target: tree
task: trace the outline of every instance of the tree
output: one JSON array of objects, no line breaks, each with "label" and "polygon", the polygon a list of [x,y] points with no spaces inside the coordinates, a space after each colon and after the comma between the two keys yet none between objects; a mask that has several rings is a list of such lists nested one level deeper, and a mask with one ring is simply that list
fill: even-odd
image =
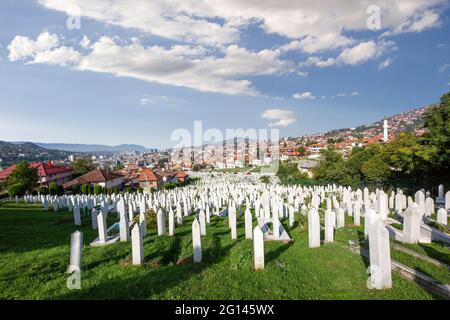
[{"label": "tree", "polygon": [[9,177],[6,183],[6,187],[9,195],[12,196],[22,196],[33,191],[37,187],[39,178],[38,173],[36,168],[31,167],[27,161],[21,161],[16,167]]},{"label": "tree", "polygon": [[95,167],[90,159],[77,159],[71,164],[72,170],[73,168],[73,173],[72,173],[74,177],[78,177],[83,175],[91,171],[95,170]]},{"label": "tree", "polygon": [[163,167],[169,160],[168,158],[161,158],[163,159],[159,159],[157,162],[157,163],[159,167]]},{"label": "tree", "polygon": [[118,171],[123,169],[126,167],[122,164],[116,164],[118,165],[114,166],[113,170],[116,171]]},{"label": "tree", "polygon": [[84,185],[81,186],[81,193],[85,195],[88,195],[89,193],[89,185],[84,184]]},{"label": "tree", "polygon": [[50,195],[54,196],[58,195],[58,184],[57,186],[56,182],[51,182],[53,183],[50,183],[49,187],[49,191]]},{"label": "tree", "polygon": [[424,126],[428,131],[423,137],[419,138],[420,143],[430,149],[426,155],[428,158],[427,173],[442,181],[450,179],[450,91],[441,97],[439,105],[431,108],[424,116]]},{"label": "tree", "polygon": [[304,156],[305,155],[307,150],[306,149],[304,146],[301,146],[297,148],[297,152],[300,153],[300,156]]},{"label": "tree", "polygon": [[366,181],[378,183],[378,184],[384,181],[389,177],[390,169],[387,163],[382,159],[380,155],[376,155],[363,164],[362,169],[364,176]]},{"label": "tree", "polygon": [[39,186],[38,192],[42,195],[48,195],[49,193],[49,188],[46,186],[41,186],[40,188]]},{"label": "tree", "polygon": [[104,189],[100,184],[99,186],[98,184],[94,186],[94,192],[93,190],[94,195],[98,195],[103,194],[104,190]]}]

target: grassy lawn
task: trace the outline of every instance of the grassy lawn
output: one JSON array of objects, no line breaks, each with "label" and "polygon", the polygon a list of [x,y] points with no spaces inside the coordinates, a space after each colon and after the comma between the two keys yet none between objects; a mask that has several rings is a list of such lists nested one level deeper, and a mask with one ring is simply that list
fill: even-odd
[{"label": "grassy lawn", "polygon": [[[366,288],[368,262],[348,250],[348,240],[361,238],[363,227],[347,227],[336,232],[336,242],[313,249],[308,249],[308,237],[304,217],[291,228],[284,224],[293,239],[293,244],[265,242],[266,266],[265,271],[255,272],[252,266],[252,242],[244,239],[244,221],[242,216],[238,221],[238,240],[231,240],[227,219],[213,218],[207,228],[207,236],[202,238],[203,263],[194,265],[191,260],[192,251],[191,230],[192,217],[185,219],[183,225],[178,227],[174,237],[157,237],[155,227],[149,229],[144,243],[145,261],[143,266],[131,266],[131,243],[118,243],[105,247],[89,247],[89,243],[97,237],[97,231],[91,230],[91,221],[88,216],[83,219],[84,240],[81,290],[70,290],[66,288],[70,235],[76,229],[71,215],[68,211],[46,212],[37,206],[7,204],[0,208],[0,299],[431,299],[435,298],[419,286],[393,274],[393,289],[374,291]],[[426,265],[426,271],[445,281],[449,275],[435,266]],[[107,225],[112,224],[116,219],[110,218]],[[424,268],[421,261],[416,267]]]}]

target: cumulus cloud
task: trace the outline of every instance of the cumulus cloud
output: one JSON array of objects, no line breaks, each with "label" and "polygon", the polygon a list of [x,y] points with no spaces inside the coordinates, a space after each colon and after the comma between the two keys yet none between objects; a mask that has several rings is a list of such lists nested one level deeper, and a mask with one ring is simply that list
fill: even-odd
[{"label": "cumulus cloud", "polygon": [[308,99],[312,100],[316,99],[312,92],[307,91],[307,92],[293,94],[293,98],[300,100],[304,99]]},{"label": "cumulus cloud", "polygon": [[290,0],[286,1],[258,0],[243,1],[239,0],[216,1],[212,0],[185,0],[179,1],[169,0],[95,0],[39,0],[39,3],[49,9],[60,11],[70,15],[78,14],[101,22],[139,30],[162,37],[211,45],[220,45],[236,43],[239,39],[241,29],[250,24],[257,25],[269,34],[276,34],[293,39],[300,40],[298,46],[307,53],[347,45],[351,40],[342,35],[346,31],[356,31],[367,30],[366,22],[368,17],[366,11],[369,4],[379,6],[383,14],[383,28],[392,34],[407,32],[420,32],[438,24],[440,14],[437,7],[446,3],[446,0],[375,0],[370,2],[357,0],[338,1],[330,0]]},{"label": "cumulus cloud", "polygon": [[[225,1],[209,0],[151,0],[38,0],[43,7],[70,15],[77,15],[103,23],[173,40],[163,46],[155,44],[143,46],[137,38],[118,42],[115,38],[105,37],[92,41],[86,35],[79,43],[79,50],[61,44],[62,39],[47,32],[40,34],[35,41],[27,37],[17,36],[8,47],[10,60],[59,65],[72,65],[80,70],[100,72],[170,85],[187,87],[199,91],[232,94],[259,95],[258,91],[249,79],[255,76],[280,75],[288,73],[304,76],[308,73],[297,69],[302,66],[313,66],[321,68],[342,65],[355,66],[380,57],[396,47],[392,41],[355,39],[359,32],[367,30],[367,1],[353,0],[344,1],[326,0],[290,0],[284,1],[262,0],[229,0]],[[376,0],[369,3],[380,6],[383,16],[384,37],[407,32],[420,32],[439,25],[442,6],[447,0]],[[259,27],[266,34],[275,34],[286,38],[286,44],[279,47],[254,51],[239,45],[241,35],[249,25]],[[285,57],[298,53],[305,61],[295,65]]]},{"label": "cumulus cloud", "polygon": [[377,58],[386,52],[396,49],[394,41],[384,41],[376,42],[372,40],[371,41],[363,42],[351,48],[346,49],[337,57],[337,61],[344,64],[351,65],[357,65],[365,62],[371,59]]},{"label": "cumulus cloud", "polygon": [[417,32],[421,32],[423,31],[440,25],[440,19],[439,21],[440,13],[436,10],[425,10],[423,11],[415,12],[411,17],[400,24],[391,30],[385,32],[381,36],[390,36],[403,33]]},{"label": "cumulus cloud", "polygon": [[349,65],[353,66],[361,64],[373,59],[376,59],[386,53],[397,49],[395,43],[396,42],[382,40],[378,42],[371,40],[370,41],[362,42],[352,47],[346,48],[335,58],[330,57],[326,59],[321,57],[313,56],[309,57],[306,61],[300,63],[300,66],[315,66],[321,68],[337,65]]},{"label": "cumulus cloud", "polygon": [[67,65],[79,61],[80,55],[77,51],[70,47],[62,46],[60,44],[59,37],[55,34],[51,34],[48,32],[43,32],[35,40],[22,36],[16,36],[8,46],[9,53],[8,57],[10,61],[14,61],[25,60],[29,63],[41,63],[53,65]]},{"label": "cumulus cloud", "polygon": [[296,122],[296,117],[294,112],[289,110],[283,109],[268,109],[263,112],[261,116],[263,118],[271,120],[275,120],[274,122],[270,122],[269,125],[271,127],[290,126],[289,125]]},{"label": "cumulus cloud", "polygon": [[117,40],[109,37],[102,37],[97,41],[89,46],[90,50],[83,55],[74,49],[59,45],[58,37],[44,32],[35,41],[26,37],[17,36],[8,47],[10,52],[9,57],[11,61],[24,60],[30,63],[39,63],[65,65],[73,62],[75,69],[113,74],[117,76],[131,77],[147,81],[177,86],[182,86],[205,92],[215,92],[227,94],[257,95],[259,94],[250,81],[242,78],[250,76],[273,75],[294,72],[295,70],[291,63],[279,59],[279,54],[275,51],[268,50],[252,51],[232,45],[222,49],[219,56],[211,54],[203,46],[175,45],[169,48],[155,45],[146,47],[136,42],[129,44],[119,44]]}]

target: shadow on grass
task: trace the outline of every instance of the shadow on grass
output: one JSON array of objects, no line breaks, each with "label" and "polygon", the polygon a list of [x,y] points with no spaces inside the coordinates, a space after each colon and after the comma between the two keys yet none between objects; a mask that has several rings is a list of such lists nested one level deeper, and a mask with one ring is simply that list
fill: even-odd
[{"label": "shadow on grass", "polygon": [[[444,253],[436,249],[429,245],[419,243],[419,246],[423,248],[427,255],[428,256],[436,260],[443,262],[447,264],[450,264],[450,254],[448,253]],[[447,246],[443,243],[441,242],[437,242],[435,243],[441,246],[445,247]]]},{"label": "shadow on grass", "polygon": [[[161,261],[164,265],[159,265],[156,269],[152,268],[148,268],[148,257],[142,266],[127,266],[124,268],[136,268],[136,276],[130,277],[122,275],[112,279],[106,279],[94,287],[83,289],[79,291],[70,291],[64,294],[57,296],[56,299],[141,299],[150,298],[152,294],[160,294],[201,273],[208,268],[223,261],[231,250],[239,241],[234,241],[230,244],[226,246],[222,246],[222,238],[216,234],[212,234],[212,245],[204,250],[202,262],[198,264],[193,263],[191,256],[179,259],[181,239],[175,237],[172,242],[169,249],[151,258]],[[169,264],[172,262],[177,262],[177,264]],[[144,275],[142,271],[146,271]]]}]

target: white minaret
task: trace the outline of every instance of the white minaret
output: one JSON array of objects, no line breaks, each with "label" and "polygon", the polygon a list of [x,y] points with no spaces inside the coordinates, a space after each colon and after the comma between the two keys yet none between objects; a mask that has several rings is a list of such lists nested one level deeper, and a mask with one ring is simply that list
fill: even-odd
[{"label": "white minaret", "polygon": [[387,119],[384,120],[383,129],[384,127],[383,140],[384,142],[388,142],[388,123]]}]

